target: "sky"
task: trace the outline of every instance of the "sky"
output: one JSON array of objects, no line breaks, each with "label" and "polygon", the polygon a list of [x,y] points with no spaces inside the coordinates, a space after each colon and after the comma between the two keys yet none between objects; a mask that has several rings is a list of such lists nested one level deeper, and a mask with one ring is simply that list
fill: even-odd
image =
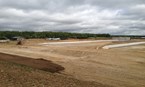
[{"label": "sky", "polygon": [[43,31],[66,32],[87,33],[107,33],[115,35],[145,35],[145,0],[0,0],[0,31]]}]

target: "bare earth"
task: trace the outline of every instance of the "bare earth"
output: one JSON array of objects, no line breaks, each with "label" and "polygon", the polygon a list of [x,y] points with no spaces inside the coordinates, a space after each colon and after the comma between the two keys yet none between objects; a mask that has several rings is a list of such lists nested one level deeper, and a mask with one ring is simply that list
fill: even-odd
[{"label": "bare earth", "polygon": [[[36,60],[28,58],[17,56],[4,54],[0,53],[0,87],[108,87],[108,85],[104,85],[96,82],[83,81],[75,79],[75,78],[68,77],[68,76],[57,73],[50,73],[50,71],[56,72],[56,66],[57,68],[58,66],[57,70],[61,71],[61,66],[60,66],[49,61],[40,60]],[[39,70],[40,69],[42,70]]]},{"label": "bare earth", "polygon": [[145,45],[142,45],[127,47],[110,49],[106,50],[102,49],[103,46],[116,43],[117,42],[97,42],[76,44],[60,45],[52,45],[42,46],[38,45],[39,43],[48,42],[44,40],[28,40],[24,46],[16,46],[14,42],[6,44],[0,44],[0,52],[5,53],[22,56],[29,57],[36,59],[38,59],[42,58],[46,60],[50,60],[54,62],[56,64],[60,65],[66,69],[62,71],[61,70],[61,74],[80,80],[87,81],[92,81],[109,86],[120,87],[145,87]]}]

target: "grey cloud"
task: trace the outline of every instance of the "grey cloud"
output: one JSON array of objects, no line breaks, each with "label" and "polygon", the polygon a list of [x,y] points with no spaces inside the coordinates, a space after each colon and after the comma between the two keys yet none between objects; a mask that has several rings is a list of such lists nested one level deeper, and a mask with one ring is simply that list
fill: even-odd
[{"label": "grey cloud", "polygon": [[10,30],[31,31],[60,31],[71,32],[90,33],[100,33],[121,34],[140,34],[144,35],[145,31],[145,0],[0,0],[0,30]]}]

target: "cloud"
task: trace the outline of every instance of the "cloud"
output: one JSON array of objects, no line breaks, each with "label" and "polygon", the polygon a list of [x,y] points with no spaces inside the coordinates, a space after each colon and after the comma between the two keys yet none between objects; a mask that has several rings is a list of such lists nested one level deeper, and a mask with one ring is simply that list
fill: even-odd
[{"label": "cloud", "polygon": [[6,30],[33,31],[57,31],[70,32],[91,33],[102,33],[119,34],[123,34],[132,35],[130,34],[144,35],[145,31],[145,1],[143,0],[0,0],[0,30]]}]

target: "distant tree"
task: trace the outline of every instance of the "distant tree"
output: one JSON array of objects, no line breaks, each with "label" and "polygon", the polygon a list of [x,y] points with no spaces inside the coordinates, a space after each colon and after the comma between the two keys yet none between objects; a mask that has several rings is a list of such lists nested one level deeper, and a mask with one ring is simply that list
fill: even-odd
[{"label": "distant tree", "polygon": [[16,31],[0,31],[0,37],[6,37],[10,39],[13,37],[18,36],[19,36],[23,37],[27,39],[34,38],[59,38],[64,39],[73,38],[77,39],[75,38],[82,39],[86,39],[92,37],[111,37],[111,35],[109,34],[97,34],[83,33],[75,33],[61,32],[38,32],[28,31],[30,32],[26,31],[22,32]]}]

